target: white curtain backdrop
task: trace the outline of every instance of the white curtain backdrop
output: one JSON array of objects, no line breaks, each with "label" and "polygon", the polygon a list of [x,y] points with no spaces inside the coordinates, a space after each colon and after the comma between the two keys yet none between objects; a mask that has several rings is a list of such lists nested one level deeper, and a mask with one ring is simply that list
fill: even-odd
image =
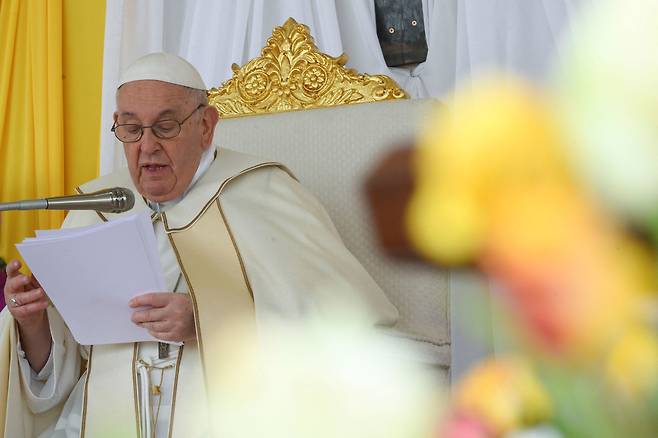
[{"label": "white curtain backdrop", "polygon": [[140,56],[153,51],[165,51],[180,54],[198,68],[208,87],[217,86],[230,77],[232,63],[243,64],[259,54],[273,28],[291,17],[309,26],[319,49],[333,56],[346,52],[349,57],[348,66],[362,72],[391,75],[412,97],[442,97],[477,73],[489,70],[512,72],[541,83],[547,75],[551,61],[559,51],[559,41],[578,5],[589,0],[423,0],[424,19],[428,48],[428,60],[412,69],[386,67],[376,34],[374,0],[113,0],[107,2],[104,63],[100,172],[105,174],[125,164],[121,149],[110,132],[116,85],[121,70]]},{"label": "white curtain backdrop", "polygon": [[[589,0],[423,0],[425,29],[428,45],[427,61],[411,69],[390,68],[385,64],[376,33],[374,0],[112,0],[107,2],[104,62],[100,171],[104,175],[125,164],[121,146],[110,132],[116,87],[121,70],[140,56],[153,51],[165,51],[179,54],[197,67],[208,87],[217,86],[230,77],[232,62],[241,65],[259,54],[274,27],[280,25],[290,16],[309,26],[319,49],[333,56],[346,52],[349,57],[348,66],[362,72],[391,75],[412,97],[445,97],[457,86],[468,85],[469,79],[478,73],[493,70],[517,74],[539,84],[548,76],[551,63],[559,52],[559,40],[568,32],[570,20],[580,5]],[[452,284],[452,302],[453,376],[458,376],[473,360],[491,351],[487,343],[475,342],[463,329],[461,309],[469,309],[475,300],[486,304],[486,294],[476,291],[478,282],[455,275]],[[491,323],[481,321],[482,332],[476,338],[496,337],[485,328]]]}]

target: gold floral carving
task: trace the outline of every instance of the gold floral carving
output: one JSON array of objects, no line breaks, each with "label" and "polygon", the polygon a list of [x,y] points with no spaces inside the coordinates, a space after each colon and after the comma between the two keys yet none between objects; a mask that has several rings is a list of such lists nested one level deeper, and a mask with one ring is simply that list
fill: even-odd
[{"label": "gold floral carving", "polygon": [[251,115],[387,100],[407,98],[407,94],[388,76],[360,74],[344,66],[348,59],[345,53],[338,57],[332,57],[320,52],[315,45],[309,31],[308,27],[289,18],[284,25],[275,28],[260,56],[250,61],[241,68],[235,64],[232,65],[233,74],[232,78],[224,82],[220,88],[213,88],[208,91],[209,101],[218,111],[221,118],[228,118]]}]

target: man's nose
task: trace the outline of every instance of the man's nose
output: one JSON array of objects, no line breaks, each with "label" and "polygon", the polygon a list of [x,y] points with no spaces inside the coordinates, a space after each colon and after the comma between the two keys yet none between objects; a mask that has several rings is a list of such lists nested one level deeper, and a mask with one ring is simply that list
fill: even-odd
[{"label": "man's nose", "polygon": [[160,140],[157,136],[155,136],[151,128],[149,127],[143,129],[142,137],[140,141],[140,147],[143,153],[153,153],[160,149],[161,149]]}]

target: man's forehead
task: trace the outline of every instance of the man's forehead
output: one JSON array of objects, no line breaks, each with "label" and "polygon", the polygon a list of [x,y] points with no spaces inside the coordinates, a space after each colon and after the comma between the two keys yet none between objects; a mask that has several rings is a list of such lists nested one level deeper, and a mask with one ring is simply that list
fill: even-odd
[{"label": "man's forehead", "polygon": [[116,105],[115,116],[119,118],[119,123],[136,123],[149,125],[159,120],[167,119],[182,120],[192,110],[194,106],[207,101],[205,90],[199,90],[158,80],[133,80],[119,87],[116,93]]},{"label": "man's forehead", "polygon": [[[180,108],[168,108],[162,109],[154,108],[150,108],[149,113],[154,113],[156,118],[169,117],[174,117],[178,116],[180,112]],[[139,118],[147,114],[143,111],[138,111],[124,110],[126,111],[117,110],[119,117],[134,117]]]}]

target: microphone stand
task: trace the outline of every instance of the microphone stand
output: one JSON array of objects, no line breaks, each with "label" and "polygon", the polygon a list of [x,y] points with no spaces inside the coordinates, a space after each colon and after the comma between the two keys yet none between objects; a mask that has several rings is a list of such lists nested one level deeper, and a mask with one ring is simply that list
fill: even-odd
[{"label": "microphone stand", "polygon": [[54,197],[43,199],[26,200],[14,202],[0,203],[0,211],[27,210],[92,210],[109,213],[120,213],[128,210],[132,208],[134,204],[134,196],[130,190],[119,187],[109,189],[105,189],[87,194],[68,196]]}]

